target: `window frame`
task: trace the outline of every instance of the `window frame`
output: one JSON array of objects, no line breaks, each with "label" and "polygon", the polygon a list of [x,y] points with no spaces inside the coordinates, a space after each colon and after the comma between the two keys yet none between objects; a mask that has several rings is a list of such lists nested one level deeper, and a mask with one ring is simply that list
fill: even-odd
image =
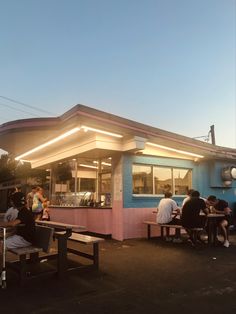
[{"label": "window frame", "polygon": [[[191,178],[191,185],[187,187],[189,188],[187,189],[191,189],[193,184],[193,170],[192,168],[177,166],[169,166],[153,164],[147,164],[137,163],[133,163],[132,166],[132,195],[135,197],[146,197],[161,196],[165,194],[163,193],[159,194],[155,194],[155,183],[154,172],[154,168],[163,168],[170,169],[171,175],[171,191],[174,197],[181,197],[187,195],[185,194],[175,194],[175,188],[176,186],[175,181],[176,177],[174,177],[174,170],[186,170],[188,173],[190,170]],[[133,177],[133,166],[147,167],[151,167],[152,181],[152,194],[148,193],[133,193],[134,188]]]}]

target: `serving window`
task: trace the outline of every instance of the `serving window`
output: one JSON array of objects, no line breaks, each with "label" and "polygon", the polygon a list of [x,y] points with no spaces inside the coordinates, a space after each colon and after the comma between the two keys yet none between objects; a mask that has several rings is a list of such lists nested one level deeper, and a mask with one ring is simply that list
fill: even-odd
[{"label": "serving window", "polygon": [[111,206],[111,158],[105,158],[97,160],[81,158],[78,158],[53,165],[51,172],[51,205],[70,206],[93,206],[97,207],[104,206]]}]

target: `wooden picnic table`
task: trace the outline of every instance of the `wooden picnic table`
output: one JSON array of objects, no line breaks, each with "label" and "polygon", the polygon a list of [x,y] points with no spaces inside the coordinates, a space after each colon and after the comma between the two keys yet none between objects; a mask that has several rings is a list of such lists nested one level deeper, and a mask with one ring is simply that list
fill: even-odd
[{"label": "wooden picnic table", "polygon": [[[53,221],[36,221],[36,224],[42,225],[49,226],[55,229],[54,232],[54,236],[58,242],[57,266],[58,272],[58,276],[63,278],[67,271],[72,270],[68,266],[68,262],[67,253],[69,252],[89,259],[93,261],[93,266],[98,269],[99,265],[99,243],[105,239],[86,235],[79,233],[87,230],[84,226],[69,224]],[[86,245],[90,244],[93,248],[93,253],[91,254],[85,253],[78,248],[73,249],[67,246],[69,241],[73,241],[82,244]],[[78,267],[73,267],[74,270]]]},{"label": "wooden picnic table", "polygon": [[[86,231],[86,228],[83,226],[76,225],[58,222],[54,221],[50,221],[36,220],[36,224],[42,225],[49,226],[55,229],[54,233],[54,237],[57,239],[58,243],[57,263],[58,275],[60,278],[64,277],[66,272],[68,269],[67,248],[67,242],[69,237],[72,236],[72,232],[74,231],[79,232]],[[59,232],[57,231],[60,230]],[[65,231],[63,232],[60,231]]]},{"label": "wooden picnic table", "polygon": [[85,226],[70,224],[55,221],[37,220],[36,219],[36,224],[39,224],[51,227],[56,229],[67,230],[71,230],[75,232],[81,232],[86,231],[86,230]]}]

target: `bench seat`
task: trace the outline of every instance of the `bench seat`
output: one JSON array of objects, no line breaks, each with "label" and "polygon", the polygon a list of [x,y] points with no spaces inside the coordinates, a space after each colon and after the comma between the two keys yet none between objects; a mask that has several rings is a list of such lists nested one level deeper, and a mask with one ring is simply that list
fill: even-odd
[{"label": "bench seat", "polygon": [[25,255],[35,253],[43,252],[43,249],[41,248],[36,247],[32,246],[29,246],[25,247],[12,249],[8,249],[8,251],[19,256],[21,255]]},{"label": "bench seat", "polygon": [[181,225],[167,224],[160,224],[154,221],[144,221],[143,223],[147,225],[147,236],[149,240],[151,237],[151,226],[156,226],[160,228],[161,230],[161,238],[164,238],[164,232],[165,230],[167,234],[169,232],[167,231],[171,228],[176,230],[180,229],[184,229]]},{"label": "bench seat", "polygon": [[50,227],[35,225],[35,245],[32,245],[24,247],[11,249],[6,250],[18,256],[18,260],[14,261],[7,261],[7,265],[12,268],[18,273],[21,284],[24,284],[25,280],[30,277],[28,275],[29,273],[28,268],[28,264],[34,264],[40,262],[41,259],[45,258],[45,254],[43,257],[39,257],[39,253],[49,253],[50,249],[53,239],[53,235],[54,229]]},{"label": "bench seat", "polygon": [[[79,247],[73,248],[67,246],[67,252],[69,252],[82,257],[89,259],[93,261],[93,266],[98,269],[99,265],[99,243],[103,241],[105,239],[97,237],[73,232],[72,232],[71,236],[68,237],[67,241],[70,242],[76,242],[85,245],[92,245],[94,251],[90,254],[82,251],[78,248]],[[55,233],[58,235],[62,235],[66,232],[62,231],[59,231]]]},{"label": "bench seat", "polygon": [[[169,235],[169,231],[170,229],[174,229],[178,232],[180,232],[181,231],[177,231],[182,229],[186,230],[182,225],[168,224],[160,224],[154,221],[144,221],[143,223],[147,225],[147,236],[149,240],[151,237],[151,226],[155,226],[160,227],[161,231],[161,238],[164,239],[165,235]],[[195,227],[197,228],[189,228],[188,230],[192,237],[194,242],[196,243],[197,239],[198,233],[204,230],[204,229],[200,227]]]},{"label": "bench seat", "polygon": [[79,242],[85,244],[92,244],[97,243],[105,240],[102,238],[86,235],[80,234],[73,232],[72,231],[72,235],[69,238],[69,240]]}]

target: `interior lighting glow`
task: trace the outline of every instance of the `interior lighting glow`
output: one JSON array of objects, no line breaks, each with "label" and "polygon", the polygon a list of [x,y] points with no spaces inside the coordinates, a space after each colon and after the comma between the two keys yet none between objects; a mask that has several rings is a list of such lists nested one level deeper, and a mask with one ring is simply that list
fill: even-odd
[{"label": "interior lighting glow", "polygon": [[107,166],[111,166],[111,164],[106,162],[102,162],[101,164]]},{"label": "interior lighting glow", "polygon": [[81,128],[78,127],[74,128],[53,139],[32,149],[28,151],[23,154],[16,157],[15,160],[19,160],[26,156],[27,156],[44,148],[61,140],[79,131],[80,129]]},{"label": "interior lighting glow", "polygon": [[103,134],[109,135],[115,137],[120,138],[124,137],[122,135],[115,133],[105,131],[98,129],[93,128],[86,126],[81,126],[81,129],[84,129],[85,132],[89,131],[88,130],[96,132]]},{"label": "interior lighting glow", "polygon": [[148,142],[145,144],[152,146],[160,148],[171,151],[187,155],[200,158],[204,158],[204,156],[198,154],[187,152],[185,151],[172,148],[161,145],[156,144],[149,142]]},{"label": "interior lighting glow", "polygon": [[[111,166],[111,163],[103,162],[101,162],[101,165],[110,166]],[[93,163],[98,164],[98,161],[93,161]]]},{"label": "interior lighting glow", "polygon": [[96,166],[89,165],[83,164],[79,164],[80,167],[85,167],[94,169],[98,169],[98,167]]}]

